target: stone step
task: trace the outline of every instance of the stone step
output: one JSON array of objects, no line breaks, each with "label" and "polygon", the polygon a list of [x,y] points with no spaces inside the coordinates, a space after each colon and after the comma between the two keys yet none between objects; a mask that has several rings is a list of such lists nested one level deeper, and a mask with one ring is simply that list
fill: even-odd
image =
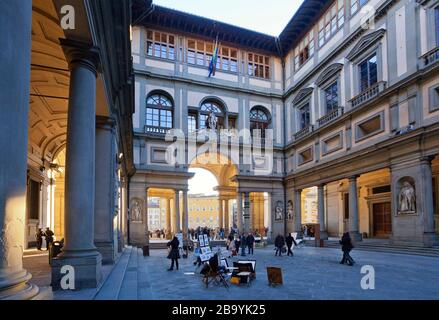
[{"label": "stone step", "polygon": [[118,300],[138,300],[138,257],[137,248],[133,248],[131,252],[129,260],[121,287],[120,288],[118,296]]},{"label": "stone step", "polygon": [[97,291],[94,297],[94,300],[117,300],[119,295],[120,290],[126,272],[133,247],[126,247],[123,252],[122,255],[112,269],[111,272],[101,287]]}]

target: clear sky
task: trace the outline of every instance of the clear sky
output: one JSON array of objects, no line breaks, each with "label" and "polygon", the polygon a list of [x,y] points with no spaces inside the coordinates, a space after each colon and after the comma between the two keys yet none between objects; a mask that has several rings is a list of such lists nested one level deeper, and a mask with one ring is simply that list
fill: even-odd
[{"label": "clear sky", "polygon": [[199,194],[212,195],[216,195],[219,193],[213,190],[214,187],[219,186],[216,178],[213,174],[208,171],[204,169],[190,168],[188,172],[195,173],[195,176],[189,180],[189,194]]},{"label": "clear sky", "polygon": [[300,6],[303,0],[273,0],[269,1],[265,0],[153,0],[153,3],[178,10],[231,24],[267,34],[278,36]]}]

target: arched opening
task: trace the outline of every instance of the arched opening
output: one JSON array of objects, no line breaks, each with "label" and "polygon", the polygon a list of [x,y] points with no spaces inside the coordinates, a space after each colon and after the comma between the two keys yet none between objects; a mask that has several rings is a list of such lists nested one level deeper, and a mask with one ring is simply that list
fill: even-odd
[{"label": "arched opening", "polygon": [[265,138],[265,130],[270,128],[271,124],[271,116],[269,112],[264,108],[260,106],[256,106],[251,109],[250,114],[250,129],[253,137],[258,137]]},{"label": "arched opening", "polygon": [[208,128],[208,122],[209,116],[212,112],[216,117],[217,119],[217,129],[221,129],[226,128],[225,123],[226,113],[225,115],[224,107],[218,102],[214,100],[207,100],[200,106],[199,117],[199,127],[200,129],[204,129]]},{"label": "arched opening", "polygon": [[162,92],[153,92],[147,97],[145,113],[146,129],[147,133],[157,133],[161,134],[173,128],[173,108],[174,106],[171,98],[166,94]]}]

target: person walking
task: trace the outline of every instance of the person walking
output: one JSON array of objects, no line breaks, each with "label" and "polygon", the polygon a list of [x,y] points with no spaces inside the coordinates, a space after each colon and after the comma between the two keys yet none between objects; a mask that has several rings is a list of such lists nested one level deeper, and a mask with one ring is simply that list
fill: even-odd
[{"label": "person walking", "polygon": [[47,227],[45,232],[44,233],[45,238],[46,242],[46,249],[49,250],[51,245],[52,245],[54,239],[53,238],[54,234],[53,231],[51,231],[49,227]]},{"label": "person walking", "polygon": [[37,250],[41,251],[42,249],[41,250],[42,244],[42,238],[44,235],[44,233],[41,228],[38,228],[37,232],[36,233],[36,240]]},{"label": "person walking", "polygon": [[247,243],[248,250],[248,254],[254,254],[255,237],[254,237],[252,233],[250,233],[247,237],[246,241]]},{"label": "person walking", "polygon": [[277,234],[279,235],[275,238],[275,245],[276,251],[275,256],[277,256],[279,252],[279,257],[280,256],[282,256],[282,250],[285,244],[285,240],[283,236],[281,234]]},{"label": "person walking", "polygon": [[244,233],[241,237],[241,256],[246,256],[245,252],[247,245],[247,235]]},{"label": "person walking", "polygon": [[292,257],[294,255],[292,249],[293,242],[296,247],[297,245],[297,243],[291,233],[289,233],[285,240],[288,249],[287,256],[289,256],[291,254]]},{"label": "person walking", "polygon": [[174,268],[174,263],[175,261],[176,269],[177,270],[179,269],[179,265],[178,260],[180,258],[179,249],[179,241],[177,237],[175,235],[172,241],[171,241],[167,243],[167,247],[170,248],[170,251],[168,255],[168,259],[171,259],[171,265],[168,271],[172,271]]},{"label": "person walking", "polygon": [[342,238],[339,242],[342,246],[343,257],[341,261],[340,260],[340,264],[345,264],[346,262],[349,266],[353,266],[355,262],[351,256],[350,257],[350,252],[353,248],[352,241],[349,232],[345,232],[342,237]]}]

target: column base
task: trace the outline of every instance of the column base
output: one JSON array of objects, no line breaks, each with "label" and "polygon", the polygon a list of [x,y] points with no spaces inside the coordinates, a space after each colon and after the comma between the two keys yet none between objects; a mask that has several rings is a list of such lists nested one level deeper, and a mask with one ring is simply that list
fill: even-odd
[{"label": "column base", "polygon": [[435,233],[424,233],[423,238],[423,242],[425,247],[428,247],[439,246],[439,234]]},{"label": "column base", "polygon": [[323,240],[328,240],[328,235],[327,231],[320,231],[320,239]]},{"label": "column base", "polygon": [[58,258],[54,258],[52,261],[52,279],[51,284],[53,291],[62,290],[61,283],[62,278],[68,275],[69,270],[64,273],[60,273],[63,266],[72,266],[74,269],[74,290],[78,290],[88,288],[96,288],[102,279],[102,257],[100,253],[95,250],[90,251],[72,252],[65,252]]},{"label": "column base", "polygon": [[363,240],[362,235],[362,234],[357,231],[353,231],[355,232],[349,232],[350,238],[351,236],[352,241],[357,242],[361,242]]},{"label": "column base", "polygon": [[0,300],[30,300],[35,298],[39,293],[39,288],[35,285],[28,283],[28,282],[33,276],[25,270],[23,270],[15,274],[0,276]]},{"label": "column base", "polygon": [[95,240],[95,245],[99,253],[101,254],[102,258],[102,264],[113,264],[115,261],[115,252],[114,243],[109,241],[101,242],[96,242]]}]

